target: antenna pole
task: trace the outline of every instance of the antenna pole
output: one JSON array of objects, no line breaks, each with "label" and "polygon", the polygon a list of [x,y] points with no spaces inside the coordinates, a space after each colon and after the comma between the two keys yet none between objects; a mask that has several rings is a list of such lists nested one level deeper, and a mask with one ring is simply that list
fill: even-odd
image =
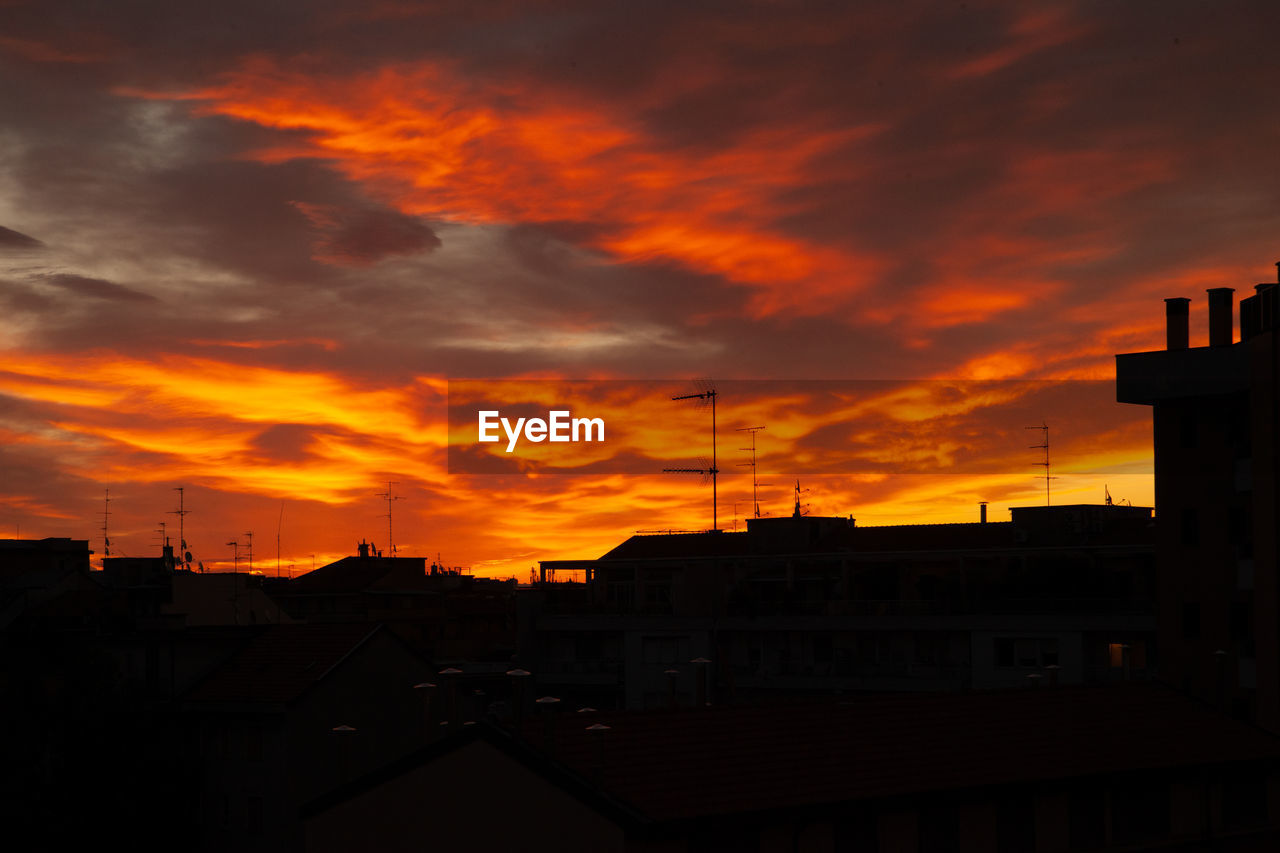
[{"label": "antenna pole", "polygon": [[185,538],[184,527],[184,517],[189,512],[184,509],[184,487],[176,487],[173,489],[179,492],[179,509],[168,514],[178,514],[180,527],[180,533],[179,537],[180,543],[177,561],[183,564],[190,564],[185,556],[188,548]]},{"label": "antenna pole", "polygon": [[717,448],[716,435],[716,406],[717,390],[713,387],[699,393],[677,396],[670,398],[674,401],[693,399],[709,402],[712,416],[713,457],[709,468],[705,469],[663,469],[667,472],[702,473],[711,477],[713,488],[713,532],[718,531],[718,500],[716,452]]},{"label": "antenna pole", "polygon": [[109,496],[109,489],[104,489],[104,504],[102,529],[104,544],[104,556],[110,556],[110,543],[108,527],[109,511],[109,504],[111,500]]},{"label": "antenna pole", "polygon": [[[750,433],[751,437],[751,445],[750,449],[752,456],[749,464],[752,470],[753,486],[753,498],[754,516],[757,518],[761,517],[758,500],[758,479],[756,445],[756,433],[766,428],[764,425],[744,428],[740,428],[736,431],[746,431]],[[749,448],[739,448],[746,451]]]},{"label": "antenna pole", "polygon": [[277,578],[279,578],[281,568],[280,551],[281,531],[284,506],[284,502],[282,501],[278,520],[277,533]]},{"label": "antenna pole", "polygon": [[386,516],[388,520],[388,551],[390,556],[395,556],[396,550],[393,538],[392,513],[392,502],[403,498],[398,496],[394,496],[392,492],[392,487],[400,482],[398,481],[388,481],[388,490],[384,493],[379,493],[378,496],[383,498],[387,501],[388,507],[388,512]]},{"label": "antenna pole", "polygon": [[1050,476],[1049,428],[1046,422],[1042,422],[1041,426],[1029,426],[1024,429],[1041,430],[1043,434],[1043,444],[1030,446],[1031,449],[1044,449],[1044,461],[1033,464],[1045,467],[1045,475],[1042,475],[1046,482],[1046,507],[1051,504],[1051,499],[1050,483],[1052,479],[1056,479],[1056,477]]},{"label": "antenna pole", "polygon": [[712,423],[713,453],[712,466],[711,470],[712,474],[713,494],[713,532],[718,530],[718,508],[717,477],[718,471],[716,457],[716,390],[708,391],[711,401]]},{"label": "antenna pole", "polygon": [[252,574],[253,570],[253,535],[252,531],[250,531],[245,533],[245,534],[248,539],[248,555],[249,573]]}]

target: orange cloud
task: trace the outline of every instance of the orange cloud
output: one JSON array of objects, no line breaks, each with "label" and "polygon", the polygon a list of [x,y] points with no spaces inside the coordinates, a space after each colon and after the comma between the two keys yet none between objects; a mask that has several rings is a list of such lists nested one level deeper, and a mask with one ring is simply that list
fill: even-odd
[{"label": "orange cloud", "polygon": [[794,211],[780,200],[788,189],[809,180],[813,161],[876,135],[880,127],[782,126],[745,135],[723,150],[665,149],[620,106],[584,102],[553,91],[526,91],[518,86],[486,87],[442,64],[402,65],[351,78],[328,78],[294,72],[260,59],[224,76],[222,83],[193,92],[174,94],[120,90],[137,96],[198,101],[198,112],[228,116],[272,128],[307,131],[306,141],[258,150],[254,156],[267,163],[302,157],[327,160],[409,214],[461,223],[586,222],[600,227],[593,247],[625,262],[661,262],[720,276],[753,289],[753,314],[821,312],[821,297],[852,294],[872,280],[885,264],[873,251],[824,245],[778,231],[776,221]]}]

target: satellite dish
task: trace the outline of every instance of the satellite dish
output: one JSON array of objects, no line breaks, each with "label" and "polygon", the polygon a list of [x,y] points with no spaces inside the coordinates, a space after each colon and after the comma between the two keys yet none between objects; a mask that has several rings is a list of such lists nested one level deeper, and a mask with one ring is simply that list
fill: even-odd
[{"label": "satellite dish", "polygon": [[192,560],[192,555],[190,551],[186,551],[184,554],[184,561],[189,564]]}]

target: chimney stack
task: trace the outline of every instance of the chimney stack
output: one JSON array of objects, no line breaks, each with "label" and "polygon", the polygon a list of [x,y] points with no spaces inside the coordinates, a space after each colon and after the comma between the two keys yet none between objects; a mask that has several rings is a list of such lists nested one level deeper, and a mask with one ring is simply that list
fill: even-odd
[{"label": "chimney stack", "polygon": [[1165,298],[1166,310],[1167,336],[1167,350],[1186,350],[1189,345],[1189,298]]},{"label": "chimney stack", "polygon": [[987,524],[987,509],[988,501],[979,501],[980,513],[980,524]]},{"label": "chimney stack", "polygon": [[1233,316],[1233,297],[1234,289],[1227,287],[1207,289],[1209,300],[1209,326],[1210,346],[1230,346],[1233,342],[1234,335]]}]

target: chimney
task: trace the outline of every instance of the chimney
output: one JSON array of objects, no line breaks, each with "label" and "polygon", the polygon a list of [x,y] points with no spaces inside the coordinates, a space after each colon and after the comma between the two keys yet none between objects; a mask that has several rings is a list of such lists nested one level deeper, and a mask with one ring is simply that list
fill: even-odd
[{"label": "chimney", "polygon": [[987,524],[987,509],[988,501],[979,501],[980,513],[980,524]]},{"label": "chimney", "polygon": [[1209,301],[1209,327],[1210,347],[1229,346],[1233,343],[1234,334],[1233,321],[1233,297],[1234,289],[1227,287],[1219,287],[1207,290]]},{"label": "chimney", "polygon": [[1168,351],[1187,349],[1189,345],[1189,298],[1166,298],[1167,346]]},{"label": "chimney", "polygon": [[369,551],[371,546],[362,540],[358,545],[358,555],[362,558],[366,558],[370,556]]}]

